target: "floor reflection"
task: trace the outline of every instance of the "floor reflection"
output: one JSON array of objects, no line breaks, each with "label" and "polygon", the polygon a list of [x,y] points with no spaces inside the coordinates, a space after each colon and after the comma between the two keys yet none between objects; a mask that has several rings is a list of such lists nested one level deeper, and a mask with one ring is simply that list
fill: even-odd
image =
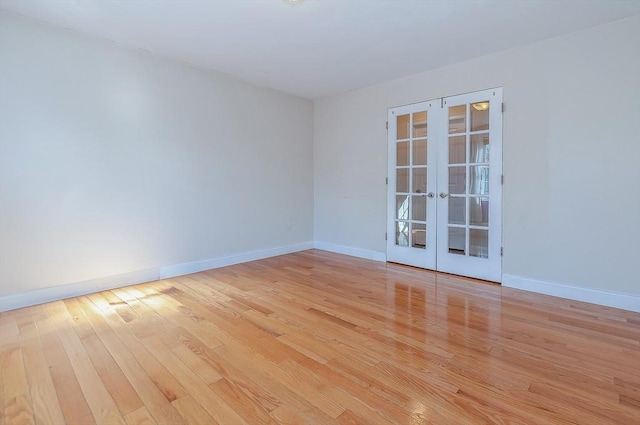
[{"label": "floor reflection", "polygon": [[[492,341],[501,336],[501,323],[500,286],[496,284],[427,271],[420,271],[425,277],[424,282],[416,281],[415,274],[405,280],[395,279],[387,282],[387,304],[394,315],[386,322],[395,335],[407,336],[409,344],[417,344],[427,346],[433,352],[446,359],[448,353],[463,353],[467,357],[463,358],[458,354],[452,365],[454,370],[459,361],[459,367],[468,368],[470,358],[477,367],[476,377],[481,381],[491,378],[492,371],[492,358],[489,354],[492,347]],[[396,348],[407,350],[407,344],[396,344]]]}]

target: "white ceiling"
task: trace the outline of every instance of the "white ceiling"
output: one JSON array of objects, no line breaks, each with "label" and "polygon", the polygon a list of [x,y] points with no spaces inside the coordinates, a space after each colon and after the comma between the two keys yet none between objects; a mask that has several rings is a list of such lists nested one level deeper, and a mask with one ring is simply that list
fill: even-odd
[{"label": "white ceiling", "polygon": [[220,72],[251,83],[314,99],[433,69],[463,60],[640,14],[640,0],[306,0],[293,6],[280,0],[0,0],[0,8],[43,21],[149,51],[155,54]]}]

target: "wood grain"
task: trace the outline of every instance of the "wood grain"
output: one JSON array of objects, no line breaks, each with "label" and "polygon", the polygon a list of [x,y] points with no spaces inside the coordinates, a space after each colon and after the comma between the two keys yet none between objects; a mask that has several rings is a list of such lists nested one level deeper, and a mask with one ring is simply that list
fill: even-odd
[{"label": "wood grain", "polygon": [[520,291],[470,279],[312,250],[0,313],[0,424],[215,424],[473,424],[496,423],[533,424],[640,424],[640,314]]}]

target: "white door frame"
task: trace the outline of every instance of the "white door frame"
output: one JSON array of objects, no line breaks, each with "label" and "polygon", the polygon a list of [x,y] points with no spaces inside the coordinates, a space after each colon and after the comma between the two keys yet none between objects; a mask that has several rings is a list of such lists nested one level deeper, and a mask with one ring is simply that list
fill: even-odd
[{"label": "white door frame", "polygon": [[[388,109],[388,173],[387,202],[387,260],[404,264],[497,282],[502,281],[502,88],[495,88]],[[469,123],[472,104],[489,101],[489,136],[490,142],[488,192],[482,196],[482,202],[488,199],[488,232],[482,233],[487,228],[470,222],[470,205],[471,201],[480,202],[476,195],[469,195],[471,171],[477,172],[482,163],[470,159],[466,160],[465,195],[453,195],[459,198],[464,196],[466,221],[463,225],[449,225],[449,106],[466,105],[465,123]],[[426,197],[427,213],[426,249],[398,245],[396,228],[398,221],[410,223],[410,220],[398,219],[398,199],[405,195],[410,199],[417,194],[411,192],[397,196],[397,168],[396,158],[397,130],[397,117],[406,114],[411,114],[417,111],[428,111],[428,126],[427,195],[434,193],[433,197]],[[466,236],[461,251],[449,249],[449,227],[465,228]],[[478,254],[478,249],[474,251],[469,234],[473,231],[473,235],[488,234],[488,250]],[[457,135],[466,135],[465,153],[470,156],[470,137],[486,132],[467,129]],[[410,137],[399,141],[413,143]]]}]

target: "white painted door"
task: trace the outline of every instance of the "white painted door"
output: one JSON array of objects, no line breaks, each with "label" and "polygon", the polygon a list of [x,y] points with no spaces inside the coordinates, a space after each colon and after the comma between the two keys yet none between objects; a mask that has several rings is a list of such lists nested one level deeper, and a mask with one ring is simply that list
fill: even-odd
[{"label": "white painted door", "polygon": [[[502,88],[497,88],[396,108],[389,109],[389,163],[387,257],[390,261],[498,282],[501,282],[502,200]],[[411,151],[421,144],[422,134],[415,131],[415,127],[423,113],[428,119],[425,143],[428,151],[424,167],[420,162],[416,163]],[[421,187],[415,186],[423,174],[427,176],[423,195]],[[423,231],[425,235],[424,248],[418,239]],[[424,198],[424,221],[422,214],[422,198]]]},{"label": "white painted door", "polygon": [[388,117],[388,197],[387,214],[388,218],[387,229],[387,260],[424,268],[435,269],[436,265],[436,176],[436,147],[432,142],[438,127],[433,125],[432,113],[439,113],[441,108],[440,101],[435,102],[426,102],[390,109]]},{"label": "white painted door", "polygon": [[501,282],[502,197],[502,89],[498,88],[451,97],[443,99],[444,119],[441,123],[438,157],[438,229],[437,270],[493,281]]}]

